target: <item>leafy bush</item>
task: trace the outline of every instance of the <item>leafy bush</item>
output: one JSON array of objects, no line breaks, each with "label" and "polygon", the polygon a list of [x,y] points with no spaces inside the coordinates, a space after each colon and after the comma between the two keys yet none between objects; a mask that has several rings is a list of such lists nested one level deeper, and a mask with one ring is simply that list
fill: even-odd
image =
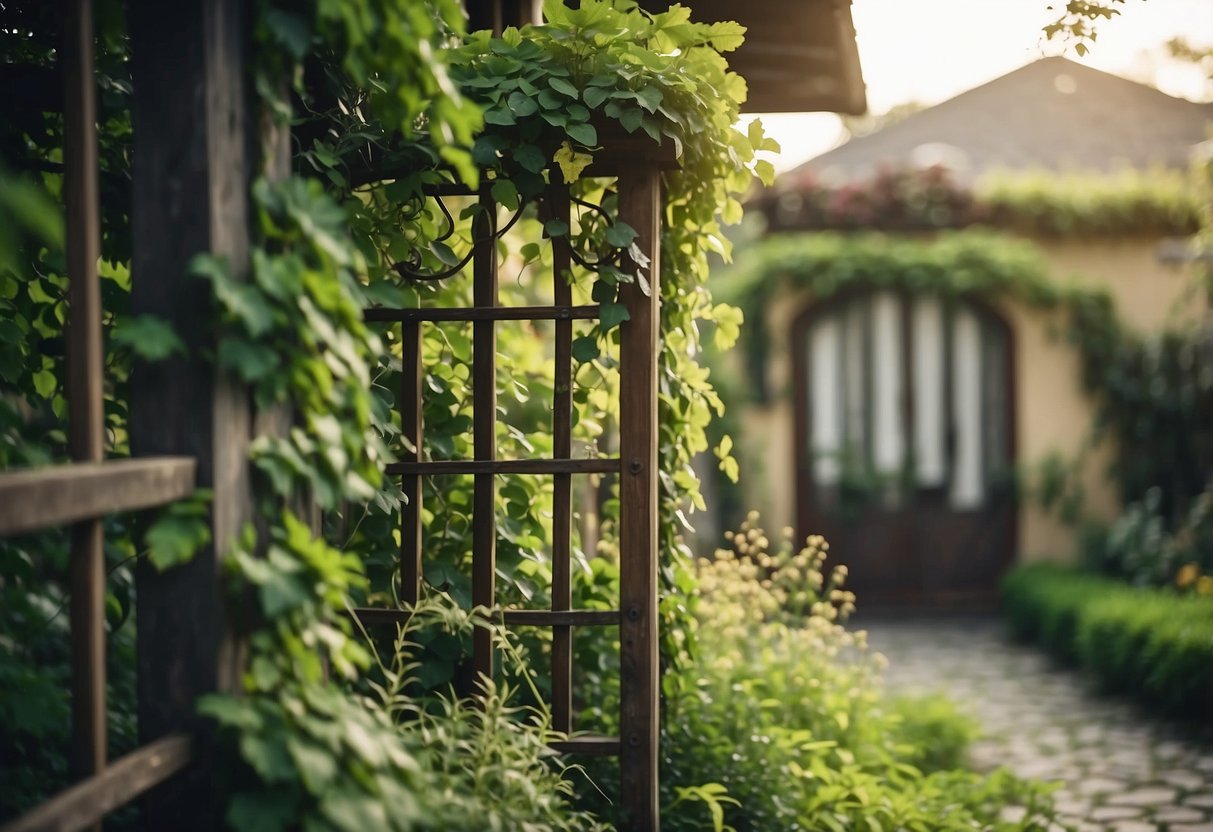
[{"label": "leafy bush", "polygon": [[1119,581],[1046,565],[1017,568],[1004,582],[1004,602],[1012,631],[1020,637],[1037,642],[1061,658],[1091,670],[1107,689],[1133,694],[1164,713],[1199,719],[1213,714],[1213,600],[1197,595],[1183,596],[1172,590],[1129,586]]},{"label": "leafy bush", "polygon": [[941,165],[924,168],[881,169],[867,179],[835,186],[822,181],[811,170],[781,180],[780,184],[754,201],[765,213],[771,230],[842,230],[923,231],[962,228],[981,225],[1047,237],[1094,238],[1128,234],[1188,235],[1199,229],[1203,201],[1198,189],[1183,174],[1170,171],[1126,171],[1116,175],[1074,175],[1059,177],[1053,172],[1025,175],[1021,172],[986,176],[971,186],[957,180],[953,172]]},{"label": "leafy bush", "polygon": [[[989,777],[949,769],[960,761],[973,727],[942,702],[888,705],[881,691],[882,656],[869,650],[864,631],[849,631],[844,624],[854,605],[854,595],[845,589],[846,567],[825,568],[827,543],[814,537],[797,553],[787,540],[774,546],[751,517],[725,550],[697,563],[698,589],[694,592],[699,651],[695,665],[682,670],[664,722],[662,788],[665,828],[676,832],[726,827],[737,830],[967,830],[971,829],[1032,830],[1047,828],[1051,807],[1044,789],[1001,772]],[[999,811],[1009,802],[1030,807],[1025,820],[1015,823],[999,820]]]}]

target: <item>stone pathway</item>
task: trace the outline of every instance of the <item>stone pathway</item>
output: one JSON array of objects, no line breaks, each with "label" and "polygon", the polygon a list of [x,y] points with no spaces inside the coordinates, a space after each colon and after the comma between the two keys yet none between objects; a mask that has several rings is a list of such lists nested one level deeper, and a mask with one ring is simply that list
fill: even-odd
[{"label": "stone pathway", "polygon": [[1192,731],[1155,721],[1127,701],[1098,696],[1084,675],[1060,667],[1034,648],[1009,644],[997,619],[942,619],[938,620],[855,620],[856,627],[869,629],[871,644],[890,659],[887,680],[890,691],[910,693],[942,692],[980,721],[986,734],[972,748],[972,763],[984,771],[1004,764],[1020,776],[1064,783],[1055,798],[1068,823],[1081,832],[1213,832],[1213,743],[1192,738]]}]

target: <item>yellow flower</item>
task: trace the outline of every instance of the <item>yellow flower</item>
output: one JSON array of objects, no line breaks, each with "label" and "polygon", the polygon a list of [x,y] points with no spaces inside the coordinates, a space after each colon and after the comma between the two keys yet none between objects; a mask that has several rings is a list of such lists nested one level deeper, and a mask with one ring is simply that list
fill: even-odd
[{"label": "yellow flower", "polygon": [[1200,575],[1200,570],[1196,563],[1190,562],[1181,567],[1176,576],[1176,586],[1182,590],[1192,585]]},{"label": "yellow flower", "polygon": [[1196,583],[1196,593],[1202,596],[1213,596],[1213,576],[1206,575],[1199,578]]}]

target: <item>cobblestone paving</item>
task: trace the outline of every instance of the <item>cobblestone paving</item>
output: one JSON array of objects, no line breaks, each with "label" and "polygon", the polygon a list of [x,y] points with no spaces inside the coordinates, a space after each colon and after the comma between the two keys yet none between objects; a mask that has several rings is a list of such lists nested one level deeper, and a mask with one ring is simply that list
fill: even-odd
[{"label": "cobblestone paving", "polygon": [[1127,702],[1098,696],[1083,674],[1059,667],[1037,650],[1008,643],[996,619],[947,619],[930,621],[856,620],[856,626],[869,629],[873,646],[889,657],[888,684],[892,692],[919,693],[944,692],[981,723],[985,734],[972,749],[972,763],[984,771],[1004,764],[1019,775],[1064,783],[1054,797],[1068,824],[1081,832],[1213,832],[1213,742],[1193,738],[1191,730],[1155,721]]}]

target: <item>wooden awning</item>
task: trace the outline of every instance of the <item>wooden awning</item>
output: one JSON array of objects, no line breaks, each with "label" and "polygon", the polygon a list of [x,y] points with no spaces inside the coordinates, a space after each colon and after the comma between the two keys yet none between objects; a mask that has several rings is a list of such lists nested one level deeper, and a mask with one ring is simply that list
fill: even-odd
[{"label": "wooden awning", "polygon": [[[866,97],[851,14],[851,0],[682,0],[692,11],[692,19],[701,22],[735,21],[747,27],[746,41],[740,49],[728,56],[731,68],[746,79],[750,95],[743,112],[806,112],[825,111],[859,115],[867,111]],[[665,10],[672,4],[661,0],[641,0],[641,6],[651,11]]]}]

